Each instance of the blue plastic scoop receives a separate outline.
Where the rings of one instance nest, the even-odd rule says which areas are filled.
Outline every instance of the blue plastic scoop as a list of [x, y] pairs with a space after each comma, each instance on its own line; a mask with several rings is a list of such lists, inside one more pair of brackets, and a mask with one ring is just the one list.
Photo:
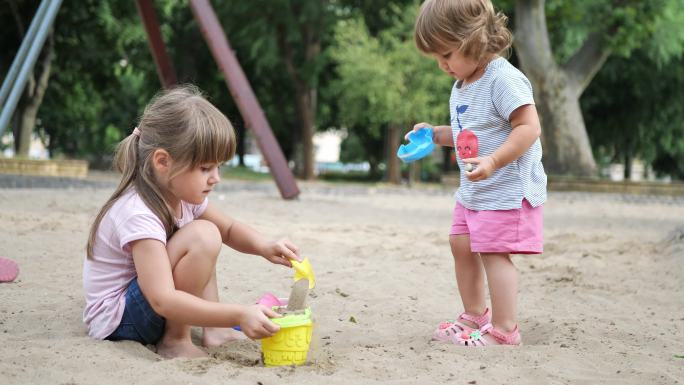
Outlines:
[[397, 156], [404, 162], [409, 163], [422, 158], [430, 154], [433, 150], [435, 146], [432, 140], [433, 131], [431, 127], [426, 127], [416, 131], [412, 131], [408, 136], [409, 143], [400, 146], [397, 152]]

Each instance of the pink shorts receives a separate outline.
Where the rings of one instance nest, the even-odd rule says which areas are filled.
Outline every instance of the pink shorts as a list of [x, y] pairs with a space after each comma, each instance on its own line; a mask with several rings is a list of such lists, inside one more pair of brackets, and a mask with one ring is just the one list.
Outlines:
[[543, 206], [532, 207], [527, 200], [523, 200], [521, 209], [505, 210], [486, 210], [478, 211], [467, 209], [457, 202], [453, 216], [453, 222], [449, 235], [470, 234], [471, 252], [491, 253], [536, 254], [543, 252]]

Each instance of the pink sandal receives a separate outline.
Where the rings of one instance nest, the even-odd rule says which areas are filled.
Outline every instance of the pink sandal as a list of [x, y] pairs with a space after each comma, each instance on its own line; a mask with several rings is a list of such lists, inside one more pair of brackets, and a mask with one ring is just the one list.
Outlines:
[[492, 324], [488, 323], [480, 329], [469, 332], [464, 331], [454, 342], [462, 346], [475, 347], [488, 345], [483, 336], [488, 333], [491, 336], [497, 341], [499, 345], [508, 345], [517, 346], [521, 345], [521, 339], [517, 324], [513, 331], [507, 334], [505, 334], [493, 328]]
[[477, 325], [478, 329], [483, 327], [491, 322], [491, 317], [489, 307], [485, 311], [482, 315], [476, 316], [464, 313], [461, 314], [456, 321], [449, 321], [440, 323], [438, 327], [433, 334], [432, 340], [445, 342], [452, 341], [452, 342], [464, 332], [470, 332], [477, 329], [470, 328], [457, 322], [465, 320], [471, 322]]

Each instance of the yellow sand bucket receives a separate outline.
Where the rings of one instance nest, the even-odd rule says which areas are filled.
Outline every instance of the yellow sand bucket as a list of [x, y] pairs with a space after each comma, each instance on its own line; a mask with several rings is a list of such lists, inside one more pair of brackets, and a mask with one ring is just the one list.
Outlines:
[[306, 362], [307, 356], [311, 341], [313, 325], [311, 317], [311, 312], [310, 308], [306, 308], [302, 314], [292, 314], [286, 315], [280, 318], [272, 318], [271, 321], [279, 325], [281, 328], [275, 335], [261, 340], [264, 362], [266, 366], [275, 366], [300, 365]]

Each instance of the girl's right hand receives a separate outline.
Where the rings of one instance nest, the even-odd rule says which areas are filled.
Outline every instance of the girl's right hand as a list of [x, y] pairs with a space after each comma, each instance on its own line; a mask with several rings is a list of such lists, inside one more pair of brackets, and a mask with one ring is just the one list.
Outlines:
[[434, 127], [432, 124], [424, 122], [422, 122], [413, 126], [413, 129], [405, 134], [404, 139], [407, 140], [408, 140], [408, 136], [411, 132], [415, 132], [423, 128], [428, 127]]
[[256, 304], [254, 305], [246, 306], [243, 313], [240, 318], [239, 325], [243, 333], [248, 337], [252, 339], [259, 339], [269, 337], [276, 333], [281, 328], [273, 322], [271, 322], [269, 318], [278, 318], [282, 316], [266, 306]]

